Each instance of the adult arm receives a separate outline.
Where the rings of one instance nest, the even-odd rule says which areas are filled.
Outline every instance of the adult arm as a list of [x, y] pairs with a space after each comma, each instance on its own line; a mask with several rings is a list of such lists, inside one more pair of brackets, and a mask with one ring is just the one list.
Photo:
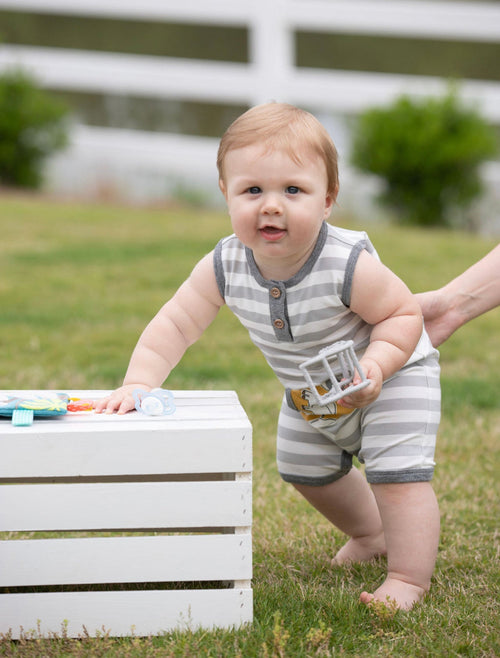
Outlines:
[[500, 304], [500, 243], [482, 259], [469, 268], [442, 288], [433, 291], [417, 294], [416, 297], [422, 309], [426, 329], [435, 348], [446, 340], [459, 328], [474, 318], [492, 309]]

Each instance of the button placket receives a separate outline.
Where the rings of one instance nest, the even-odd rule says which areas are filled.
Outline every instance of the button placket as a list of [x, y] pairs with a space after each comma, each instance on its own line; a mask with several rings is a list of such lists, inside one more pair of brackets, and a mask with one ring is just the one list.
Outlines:
[[280, 282], [273, 282], [273, 285], [269, 289], [269, 303], [271, 320], [276, 338], [280, 341], [290, 342], [293, 341], [289, 326], [286, 306], [287, 302], [285, 285]]

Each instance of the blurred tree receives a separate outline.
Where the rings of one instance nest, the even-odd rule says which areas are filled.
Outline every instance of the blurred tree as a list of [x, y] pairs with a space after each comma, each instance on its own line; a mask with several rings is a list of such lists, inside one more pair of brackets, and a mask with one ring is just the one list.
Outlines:
[[402, 221], [423, 225], [448, 225], [456, 209], [463, 209], [482, 192], [480, 164], [495, 155], [498, 147], [496, 133], [476, 111], [465, 107], [460, 103], [455, 90], [451, 89], [444, 97], [416, 100], [403, 95], [387, 108], [376, 108], [365, 111], [356, 122], [353, 135], [352, 163], [359, 169], [380, 176], [386, 183], [380, 200], [396, 212]]
[[51, 97], [48, 93], [38, 88], [34, 81], [24, 72], [16, 70], [4, 72], [0, 77], [0, 184], [24, 187], [38, 187], [42, 180], [42, 164], [49, 155], [63, 147], [67, 141], [67, 126], [65, 121], [68, 111], [65, 105]]

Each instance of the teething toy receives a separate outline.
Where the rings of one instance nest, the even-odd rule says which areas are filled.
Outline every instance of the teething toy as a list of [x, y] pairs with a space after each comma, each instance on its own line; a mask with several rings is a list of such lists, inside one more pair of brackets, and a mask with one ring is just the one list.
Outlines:
[[135, 389], [132, 394], [135, 402], [135, 406], [136, 410], [150, 416], [169, 415], [174, 413], [176, 409], [172, 392], [161, 388], [157, 388], [148, 392], [141, 389]]
[[83, 399], [71, 397], [69, 400], [67, 407], [68, 412], [72, 412], [93, 411], [94, 407], [94, 401], [89, 399]]
[[[319, 351], [318, 355], [303, 362], [299, 367], [303, 373], [312, 394], [318, 404], [323, 406], [336, 401], [349, 394], [362, 389], [369, 385], [370, 381], [365, 375], [359, 363], [353, 347], [353, 340], [340, 341]], [[328, 381], [331, 385], [328, 391], [321, 395], [313, 381], [308, 368], [319, 364], [323, 367], [324, 375], [320, 382]], [[352, 385], [356, 371], [362, 380], [359, 384]], [[315, 369], [315, 376], [319, 371]]]

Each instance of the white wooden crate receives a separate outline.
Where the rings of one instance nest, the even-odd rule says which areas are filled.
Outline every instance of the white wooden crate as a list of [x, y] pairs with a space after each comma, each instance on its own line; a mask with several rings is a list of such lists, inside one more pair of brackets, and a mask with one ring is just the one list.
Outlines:
[[[0, 633], [11, 632], [14, 639], [33, 630], [43, 635], [65, 631], [69, 637], [106, 632], [113, 636], [148, 635], [170, 630], [240, 626], [253, 620], [251, 521], [252, 427], [234, 392], [174, 391], [177, 410], [172, 416], [148, 417], [135, 412], [122, 416], [81, 412], [53, 418], [36, 419], [31, 427], [13, 427], [9, 419], [0, 419], [0, 572]], [[101, 398], [107, 391], [68, 391], [72, 396]], [[27, 394], [36, 391], [1, 391], [5, 393]]]

